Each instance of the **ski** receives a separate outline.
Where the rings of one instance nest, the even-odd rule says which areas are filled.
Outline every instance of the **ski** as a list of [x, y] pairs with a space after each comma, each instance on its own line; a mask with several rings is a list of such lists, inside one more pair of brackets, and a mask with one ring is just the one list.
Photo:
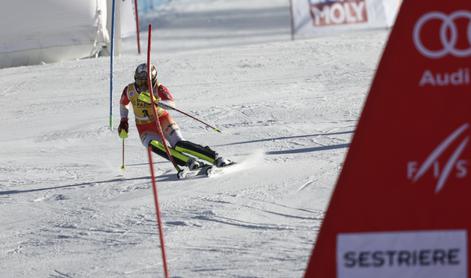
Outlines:
[[215, 167], [215, 166], [208, 169], [207, 169], [206, 173], [207, 177], [213, 177], [225, 173], [225, 170], [227, 170], [237, 163], [234, 162], [232, 162], [223, 167]]
[[202, 167], [195, 170], [190, 170], [186, 168], [181, 170], [177, 174], [178, 179], [185, 179], [194, 178], [200, 176], [208, 176], [208, 169], [209, 171], [212, 167], [213, 169], [213, 165], [206, 165]]
[[178, 180], [179, 179], [187, 179], [199, 177], [212, 177], [218, 175], [223, 174], [225, 170], [236, 164], [235, 162], [231, 162], [231, 163], [227, 165], [224, 167], [217, 167], [213, 165], [206, 165], [202, 167], [195, 170], [184, 169], [177, 173]]

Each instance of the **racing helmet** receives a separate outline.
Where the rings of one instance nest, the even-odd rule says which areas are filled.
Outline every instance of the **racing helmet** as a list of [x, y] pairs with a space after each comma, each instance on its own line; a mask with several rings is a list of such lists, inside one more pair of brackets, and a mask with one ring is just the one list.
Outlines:
[[[147, 88], [147, 64], [145, 63], [141, 63], [136, 69], [134, 75], [135, 84], [140, 88], [143, 89], [143, 88]], [[157, 84], [157, 70], [155, 66], [156, 65], [151, 64], [150, 69], [151, 75], [152, 85], [154, 88]]]

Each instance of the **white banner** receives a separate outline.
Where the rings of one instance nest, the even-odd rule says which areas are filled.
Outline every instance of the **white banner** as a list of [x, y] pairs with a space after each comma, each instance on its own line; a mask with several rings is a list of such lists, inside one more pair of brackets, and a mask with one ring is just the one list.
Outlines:
[[431, 231], [389, 232], [361, 233], [338, 234], [337, 239], [337, 278], [361, 278], [370, 277], [393, 278], [441, 278], [445, 277], [466, 278], [468, 266], [467, 243], [467, 230], [436, 230]]
[[136, 36], [135, 14], [134, 13], [134, 2], [131, 0], [121, 0], [121, 12], [119, 20], [120, 20], [121, 28], [121, 38], [128, 38], [126, 37]]
[[351, 30], [382, 28], [390, 27], [394, 22], [401, 0], [292, 0], [293, 29], [294, 35], [305, 36], [312, 36], [330, 34], [334, 32], [343, 32]]
[[22, 0], [2, 1], [0, 12], [0, 55], [0, 68], [4, 67], [53, 62], [90, 56], [99, 49], [99, 44], [106, 44], [108, 37], [106, 27], [107, 9], [105, 0], [44, 0], [40, 1]]

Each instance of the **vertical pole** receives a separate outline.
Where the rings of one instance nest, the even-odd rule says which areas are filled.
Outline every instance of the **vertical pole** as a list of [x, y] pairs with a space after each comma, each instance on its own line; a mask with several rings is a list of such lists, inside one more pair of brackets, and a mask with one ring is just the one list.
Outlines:
[[140, 26], [139, 19], [138, 8], [138, 4], [137, 0], [134, 0], [135, 12], [136, 30], [137, 46], [138, 50], [138, 54], [141, 54], [140, 39]]
[[152, 83], [150, 74], [151, 72], [150, 51], [151, 47], [151, 42], [152, 38], [151, 37], [152, 27], [150, 23], [148, 26], [148, 41], [147, 66], [148, 78], [147, 83], [151, 100], [152, 111], [155, 119], [156, 119], [155, 123], [157, 128], [158, 134], [161, 139], [167, 155], [169, 159], [173, 165], [175, 169], [179, 172], [181, 171], [180, 167], [177, 165], [166, 143], [166, 140], [162, 130], [158, 116], [157, 105], [155, 102]]
[[124, 170], [125, 168], [125, 157], [124, 159], [125, 153], [125, 138], [122, 138], [122, 164], [121, 169]]
[[125, 138], [129, 137], [128, 136], [128, 134], [125, 130], [121, 130], [119, 136], [122, 140], [122, 161], [121, 170], [124, 170], [125, 168]]
[[115, 9], [115, 0], [112, 0], [112, 11], [111, 20], [112, 18], [111, 27], [111, 36], [110, 57], [110, 92], [109, 113], [109, 127], [111, 131], [112, 129], [112, 102], [113, 82], [113, 72], [114, 44], [114, 39]]
[[[156, 186], [155, 175], [153, 165], [152, 154], [152, 150], [149, 145], [148, 150], [149, 165], [151, 174], [151, 176], [155, 207], [159, 233], [163, 264], [164, 272], [166, 278], [169, 278], [166, 256], [164, 239], [163, 228], [162, 224], [159, 204], [158, 199], [157, 184]], [[158, 116], [158, 114], [155, 107], [152, 83], [151, 78], [150, 56], [151, 50], [151, 26], [149, 23], [148, 34], [148, 38], [147, 61], [147, 82], [150, 95], [152, 101], [151, 105], [153, 108], [154, 118], [159, 132], [162, 142], [166, 149], [168, 157], [173, 161], [165, 141], [165, 137], [163, 135]]]
[[155, 179], [155, 175], [153, 166], [152, 151], [151, 147], [149, 145], [148, 150], [148, 156], [151, 175], [153, 193], [154, 199], [154, 203], [156, 210], [156, 216], [158, 225], [158, 229], [160, 242], [162, 257], [163, 267], [164, 273], [164, 277], [168, 278], [169, 276], [166, 255], [165, 246], [162, 223], [161, 218], [160, 208], [158, 198], [157, 187]]
[[293, 4], [293, 0], [289, 0], [290, 13], [290, 17], [291, 33], [291, 40], [294, 40], [294, 32], [295, 34], [294, 27], [295, 29], [294, 25], [294, 21]]
[[122, 2], [125, 0], [117, 0], [115, 6], [115, 13], [114, 11], [115, 17], [115, 24], [114, 31], [115, 35], [114, 50], [114, 56], [118, 57], [121, 53], [121, 42], [122, 30], [121, 26], [122, 8]]

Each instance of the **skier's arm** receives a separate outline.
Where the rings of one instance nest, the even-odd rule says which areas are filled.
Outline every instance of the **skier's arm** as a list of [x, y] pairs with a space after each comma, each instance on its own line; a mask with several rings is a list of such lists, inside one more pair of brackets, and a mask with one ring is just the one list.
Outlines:
[[125, 118], [126, 119], [128, 118], [129, 110], [129, 105], [130, 101], [127, 94], [127, 86], [123, 91], [120, 100], [120, 113], [121, 119]]
[[168, 88], [161, 84], [159, 84], [158, 87], [158, 97], [160, 98], [160, 102], [158, 103], [162, 102], [165, 106], [173, 108], [175, 107], [175, 104], [173, 95], [169, 90]]
[[[122, 136], [126, 136], [127, 138], [128, 128], [128, 119], [129, 109], [128, 109], [130, 101], [127, 95], [127, 86], [123, 91], [120, 100], [120, 114], [121, 118], [119, 127], [118, 128], [118, 133]], [[126, 131], [124, 135], [122, 135], [122, 130]]]

